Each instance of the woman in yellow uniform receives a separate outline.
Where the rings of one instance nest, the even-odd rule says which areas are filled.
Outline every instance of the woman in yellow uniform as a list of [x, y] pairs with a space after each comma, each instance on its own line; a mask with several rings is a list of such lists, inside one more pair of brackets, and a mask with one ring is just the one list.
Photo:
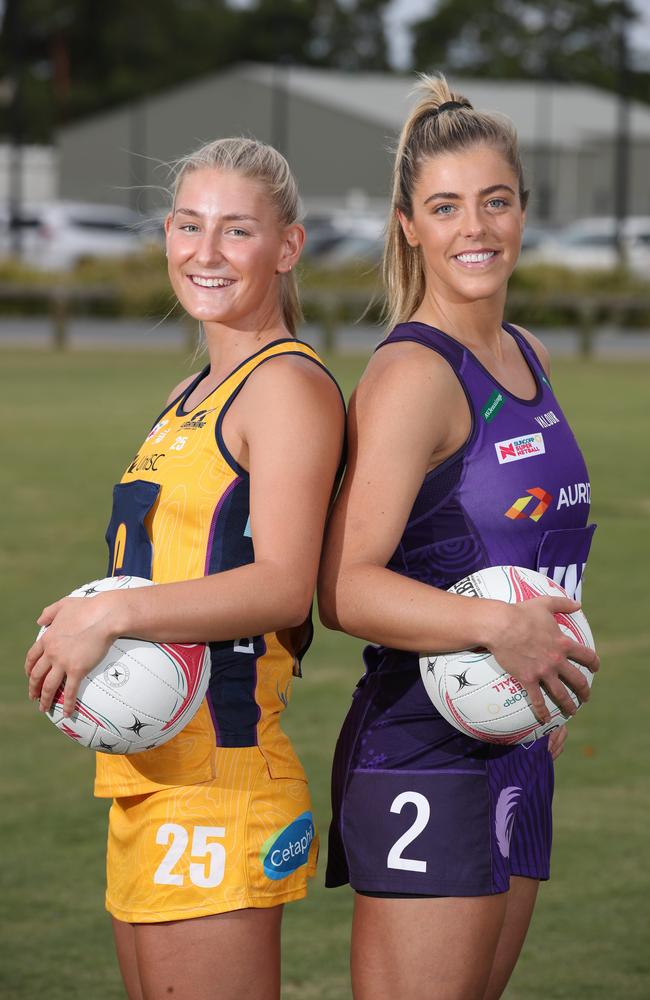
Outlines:
[[98, 755], [96, 795], [113, 798], [109, 821], [107, 907], [112, 915], [120, 965], [130, 1000], [170, 996], [195, 1000], [279, 997], [281, 904], [304, 896], [316, 863], [317, 841], [304, 771], [278, 721], [311, 635], [310, 611], [325, 518], [341, 456], [345, 410], [338, 387], [310, 347], [294, 339], [300, 312], [294, 273], [304, 240], [295, 182], [282, 155], [250, 139], [224, 139], [206, 145], [179, 163], [166, 233], [169, 277], [181, 305], [203, 325], [209, 358], [207, 368], [177, 386], [114, 491], [113, 511], [108, 530], [109, 573], [145, 576], [160, 586], [102, 593], [89, 602], [65, 598], [45, 609], [39, 622], [50, 626], [27, 654], [30, 695], [46, 710], [65, 679], [65, 711], [72, 712], [79, 684], [117, 636], [128, 635], [153, 641], [210, 642], [212, 670], [208, 696], [190, 725], [166, 745], [132, 756]]

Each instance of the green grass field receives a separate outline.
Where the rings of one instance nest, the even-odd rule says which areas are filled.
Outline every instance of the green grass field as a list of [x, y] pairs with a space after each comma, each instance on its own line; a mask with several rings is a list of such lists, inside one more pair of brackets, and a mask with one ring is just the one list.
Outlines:
[[[67, 355], [5, 351], [0, 354], [2, 516], [0, 530], [2, 637], [2, 699], [0, 920], [3, 957], [0, 967], [0, 995], [6, 1000], [114, 999], [123, 995], [113, 955], [108, 918], [103, 909], [103, 867], [107, 802], [91, 798], [93, 758], [57, 735], [26, 698], [22, 663], [42, 605], [105, 571], [104, 531], [109, 516], [111, 489], [172, 385], [188, 372], [186, 358], [160, 353], [79, 353]], [[553, 880], [544, 887], [526, 949], [507, 994], [509, 1000], [646, 1000], [650, 993], [650, 959], [647, 941], [650, 907], [648, 681], [650, 629], [646, 579], [650, 509], [648, 388], [650, 365], [565, 362], [556, 366], [555, 387], [586, 454], [593, 482], [593, 518], [598, 522], [584, 604], [604, 662], [590, 704], [571, 725], [570, 741], [557, 769], [556, 822]], [[321, 629], [306, 664], [305, 679], [296, 686], [286, 725], [309, 772], [321, 833], [327, 830], [329, 771], [334, 742], [360, 668], [360, 642]], [[347, 959], [351, 894], [347, 889], [326, 892], [320, 875], [308, 900], [287, 908], [284, 931], [284, 998], [343, 1000], [349, 997]], [[348, 392], [363, 361], [334, 359], [332, 365]]]

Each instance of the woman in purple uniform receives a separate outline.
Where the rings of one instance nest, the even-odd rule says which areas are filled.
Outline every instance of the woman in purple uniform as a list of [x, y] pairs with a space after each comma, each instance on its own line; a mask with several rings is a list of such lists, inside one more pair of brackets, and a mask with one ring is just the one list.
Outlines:
[[562, 750], [564, 728], [528, 746], [502, 747], [473, 740], [452, 728], [431, 705], [420, 679], [417, 652], [485, 646], [525, 686], [539, 720], [549, 719], [540, 687], [567, 713], [575, 711], [563, 682], [586, 701], [589, 687], [569, 657], [596, 671], [597, 655], [563, 636], [553, 614], [577, 609], [574, 599], [542, 597], [517, 605], [447, 594], [445, 589], [466, 575], [491, 565], [514, 564], [542, 570], [577, 595], [591, 540], [588, 475], [582, 455], [551, 388], [546, 350], [529, 332], [503, 322], [507, 284], [519, 254], [527, 198], [514, 130], [504, 119], [475, 111], [465, 98], [451, 93], [444, 78], [423, 78], [421, 98], [404, 127], [396, 156], [392, 210], [383, 265], [391, 332], [373, 356], [350, 404], [348, 471], [331, 522], [321, 577], [320, 608], [325, 624], [369, 640], [362, 677], [339, 740], [334, 766], [328, 886], [350, 883], [356, 891], [352, 939], [352, 977], [355, 1000], [493, 1000], [503, 993], [525, 938], [540, 882], [549, 877], [553, 759]]

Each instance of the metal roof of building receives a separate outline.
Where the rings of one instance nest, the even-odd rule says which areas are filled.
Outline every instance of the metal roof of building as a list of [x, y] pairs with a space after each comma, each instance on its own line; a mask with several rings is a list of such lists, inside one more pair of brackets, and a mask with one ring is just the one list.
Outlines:
[[[618, 100], [616, 94], [581, 84], [450, 77], [452, 89], [467, 96], [477, 109], [503, 113], [514, 121], [522, 145], [536, 145], [542, 133], [545, 140], [556, 146], [572, 147], [611, 138], [617, 128]], [[387, 127], [394, 131], [398, 131], [415, 97], [411, 94], [418, 79], [412, 74], [406, 76], [381, 73], [349, 73], [300, 67], [281, 68], [265, 65], [243, 63], [233, 71], [270, 86], [281, 77], [289, 92]], [[650, 139], [650, 106], [635, 101], [630, 104], [630, 135], [636, 139]]]

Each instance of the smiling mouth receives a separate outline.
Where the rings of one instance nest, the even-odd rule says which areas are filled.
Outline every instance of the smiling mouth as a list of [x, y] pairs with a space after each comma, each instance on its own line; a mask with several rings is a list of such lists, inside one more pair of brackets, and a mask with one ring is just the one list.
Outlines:
[[492, 259], [497, 256], [497, 251], [493, 250], [483, 250], [479, 251], [468, 251], [455, 255], [455, 259], [464, 264], [482, 264]]
[[220, 288], [229, 287], [235, 283], [234, 279], [215, 277], [205, 277], [197, 275], [188, 275], [189, 279], [193, 284], [203, 288]]

